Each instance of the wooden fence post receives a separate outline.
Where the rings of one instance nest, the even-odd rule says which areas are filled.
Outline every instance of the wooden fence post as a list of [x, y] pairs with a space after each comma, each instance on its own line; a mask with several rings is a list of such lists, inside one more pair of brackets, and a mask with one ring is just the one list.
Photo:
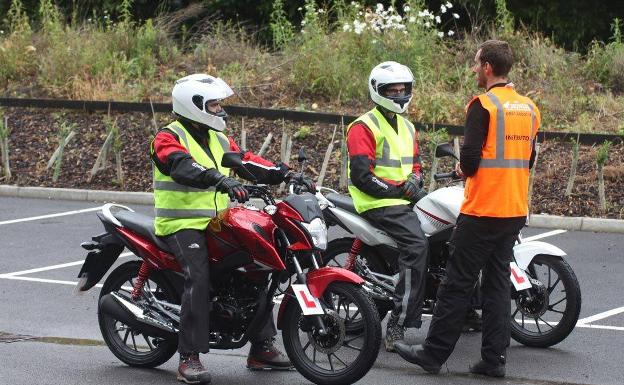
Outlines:
[[317, 184], [319, 187], [322, 186], [326, 172], [329, 161], [333, 150], [335, 134], [336, 133], [337, 125], [334, 125], [334, 128], [331, 139], [328, 145], [324, 158], [319, 175], [317, 179]]

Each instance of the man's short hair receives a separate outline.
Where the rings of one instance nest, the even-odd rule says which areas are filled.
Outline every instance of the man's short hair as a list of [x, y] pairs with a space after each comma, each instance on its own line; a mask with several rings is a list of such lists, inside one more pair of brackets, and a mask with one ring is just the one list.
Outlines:
[[507, 42], [498, 40], [487, 40], [477, 47], [481, 50], [480, 57], [481, 64], [488, 62], [492, 66], [493, 74], [496, 76], [507, 76], [514, 62], [512, 50]]

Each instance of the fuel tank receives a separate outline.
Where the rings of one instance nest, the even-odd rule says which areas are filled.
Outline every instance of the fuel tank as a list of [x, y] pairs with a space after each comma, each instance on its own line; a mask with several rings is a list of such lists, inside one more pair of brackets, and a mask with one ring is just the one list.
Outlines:
[[417, 202], [413, 209], [418, 215], [423, 231], [429, 236], [447, 228], [455, 225], [464, 196], [464, 188], [459, 186], [451, 186], [438, 189], [428, 194]]
[[270, 215], [260, 210], [247, 207], [234, 207], [222, 211], [214, 218], [210, 222], [207, 229], [207, 240], [210, 260], [214, 263], [219, 263], [235, 255], [239, 256], [243, 251], [254, 260], [248, 267], [255, 264], [255, 270], [284, 270], [285, 266], [275, 246], [275, 239], [274, 234], [277, 227]]

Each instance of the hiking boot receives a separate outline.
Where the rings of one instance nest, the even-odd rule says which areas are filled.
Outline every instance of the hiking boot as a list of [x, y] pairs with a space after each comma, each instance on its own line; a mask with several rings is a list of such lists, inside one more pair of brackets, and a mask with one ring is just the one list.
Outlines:
[[480, 314], [474, 309], [470, 309], [467, 314], [462, 328], [462, 332], [471, 332], [469, 331], [480, 332], [482, 329], [482, 319]]
[[493, 363], [483, 360], [481, 360], [475, 364], [470, 366], [469, 369], [470, 373], [482, 375], [492, 377], [505, 377], [505, 361], [502, 356], [501, 359], [498, 363]]
[[199, 359], [199, 353], [192, 353], [182, 354], [181, 352], [180, 357], [180, 363], [179, 363], [177, 379], [188, 384], [207, 384], [211, 382], [211, 375], [204, 367]]
[[252, 343], [247, 360], [247, 368], [253, 370], [290, 370], [293, 366], [287, 356], [275, 347], [274, 342], [274, 338], [269, 338], [263, 341], [255, 343]]
[[384, 341], [386, 351], [391, 352], [395, 352], [395, 342], [404, 341], [406, 328], [404, 326], [398, 325], [399, 315], [396, 315], [391, 311], [386, 330], [386, 335]]
[[396, 342], [395, 347], [397, 352], [402, 358], [411, 363], [418, 365], [427, 372], [433, 374], [438, 374], [442, 366], [436, 362], [434, 358], [427, 354], [422, 345], [409, 345], [403, 342]]

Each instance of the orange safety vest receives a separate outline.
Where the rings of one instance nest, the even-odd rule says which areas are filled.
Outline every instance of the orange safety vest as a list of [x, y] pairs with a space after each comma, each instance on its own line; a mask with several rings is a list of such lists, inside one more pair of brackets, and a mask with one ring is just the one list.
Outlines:
[[528, 195], [529, 163], [533, 145], [540, 123], [540, 113], [532, 100], [517, 93], [511, 83], [504, 87], [495, 87], [486, 93], [472, 99], [467, 108], [474, 100], [479, 99], [482, 105], [489, 113], [489, 124], [487, 136], [482, 150], [480, 163], [477, 172], [466, 180], [464, 199], [460, 211], [467, 215], [504, 218], [524, 216], [528, 215]]

